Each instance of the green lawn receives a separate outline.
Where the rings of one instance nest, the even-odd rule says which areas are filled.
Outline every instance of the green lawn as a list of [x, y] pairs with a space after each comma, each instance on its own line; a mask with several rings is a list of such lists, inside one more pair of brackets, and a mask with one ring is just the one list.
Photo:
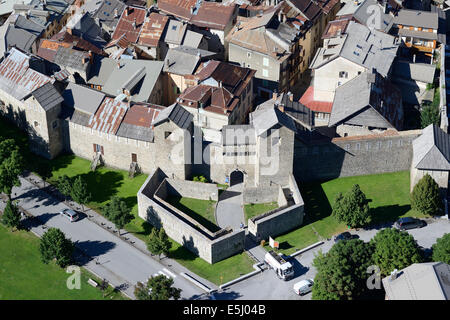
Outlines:
[[97, 279], [84, 269], [82, 269], [80, 289], [69, 290], [66, 286], [67, 278], [71, 275], [64, 272], [66, 271], [53, 263], [45, 264], [41, 262], [39, 248], [39, 239], [31, 233], [24, 231], [18, 231], [12, 232], [0, 224], [0, 227], [0, 274], [0, 300], [32, 299], [47, 300], [73, 300], [124, 299], [120, 293], [114, 292], [112, 288], [108, 289], [108, 294], [104, 299], [100, 290], [86, 283], [89, 278]]
[[176, 242], [172, 241], [173, 246], [169, 254], [169, 257], [174, 259], [187, 268], [198, 275], [218, 285], [221, 285], [242, 275], [253, 271], [252, 265], [254, 264], [253, 260], [245, 253], [238, 254], [214, 264], [210, 264], [204, 260], [198, 257]]
[[197, 221], [203, 226], [212, 232], [216, 232], [220, 230], [220, 227], [218, 227], [215, 217], [215, 209], [216, 201], [208, 200], [203, 200], [192, 198], [182, 197], [170, 196], [166, 201], [173, 206], [178, 209], [185, 213], [189, 216]]
[[305, 202], [305, 219], [302, 227], [276, 238], [280, 243], [280, 248], [285, 254], [289, 254], [293, 252], [297, 249], [303, 248], [315, 242], [319, 241], [320, 237], [328, 238], [347, 229], [347, 226], [336, 221], [331, 215], [332, 208], [336, 195], [340, 192], [344, 193], [351, 189], [354, 184], [359, 184], [362, 190], [366, 195], [369, 200], [369, 205], [373, 218], [375, 224], [388, 221], [394, 221], [401, 217], [408, 216], [423, 217], [423, 215], [411, 209], [409, 191], [410, 182], [409, 171], [402, 171], [402, 172], [339, 178], [324, 182], [308, 183], [300, 184], [301, 193]]
[[[90, 161], [70, 155], [63, 155], [51, 161], [46, 160], [31, 153], [28, 148], [28, 140], [26, 135], [15, 127], [0, 117], [0, 138], [14, 138], [21, 149], [26, 161], [26, 167], [40, 175], [50, 175], [49, 182], [55, 182], [59, 176], [66, 174], [71, 177], [82, 175], [86, 178], [89, 184], [89, 190], [92, 194], [93, 200], [88, 206], [100, 212], [99, 208], [105, 205], [113, 195], [125, 198], [127, 205], [131, 208], [135, 219], [124, 228], [145, 242], [153, 227], [138, 216], [137, 199], [137, 193], [147, 177], [146, 175], [140, 175], [130, 180], [126, 171], [100, 167], [94, 172], [90, 171]], [[222, 283], [237, 277], [242, 273], [247, 273], [253, 271], [252, 262], [246, 254], [237, 255], [212, 265], [197, 257], [188, 250], [174, 241], [174, 245], [169, 256], [193, 272], [216, 284], [220, 284], [220, 274], [225, 273], [221, 270], [227, 270]]]
[[252, 204], [248, 204], [244, 205], [244, 209], [245, 219], [246, 222], [253, 217], [269, 211], [278, 208], [278, 203], [276, 202], [270, 202], [272, 203]]

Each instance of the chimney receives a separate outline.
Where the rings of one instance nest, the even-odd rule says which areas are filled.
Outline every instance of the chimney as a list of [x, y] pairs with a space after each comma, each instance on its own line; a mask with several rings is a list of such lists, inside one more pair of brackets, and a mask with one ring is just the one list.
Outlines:
[[66, 31], [68, 34], [72, 35], [72, 28], [67, 28]]
[[278, 109], [282, 112], [284, 113], [284, 105], [280, 105], [282, 104], [278, 105]]
[[287, 94], [290, 101], [293, 102], [293, 93], [290, 92], [290, 90]]
[[222, 88], [222, 81], [220, 81], [218, 82], [219, 88]]
[[117, 18], [119, 17], [118, 13], [118, 9], [116, 7], [114, 10], [114, 17]]
[[127, 6], [125, 9], [125, 14], [127, 17], [129, 13], [129, 9]]
[[132, 24], [134, 30], [135, 28], [136, 30], [136, 19], [135, 17]]
[[119, 69], [121, 68], [121, 64], [119, 60], [117, 63], [118, 70]]
[[89, 56], [89, 60], [91, 64], [93, 61], [93, 55], [91, 50], [88, 51]]
[[389, 280], [392, 281], [396, 279], [398, 274], [398, 270], [396, 268], [390, 275], [390, 276]]
[[170, 63], [169, 59], [166, 59], [165, 62], [165, 67], [168, 68], [170, 67]]
[[190, 7], [190, 14], [193, 14], [194, 12], [194, 6]]
[[275, 100], [278, 98], [278, 94], [276, 90], [274, 91], [273, 92], [272, 99]]

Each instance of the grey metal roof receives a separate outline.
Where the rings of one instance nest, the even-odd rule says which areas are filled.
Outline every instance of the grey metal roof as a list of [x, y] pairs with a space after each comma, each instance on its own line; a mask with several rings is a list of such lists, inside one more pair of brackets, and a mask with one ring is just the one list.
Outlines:
[[140, 102], [147, 102], [161, 73], [163, 66], [163, 61], [139, 60], [134, 60], [123, 59], [119, 61], [110, 58], [98, 57], [94, 60], [94, 64], [91, 68], [90, 77], [88, 81], [89, 84], [99, 85], [103, 86], [102, 91], [110, 95], [115, 96], [123, 93], [123, 89], [129, 88], [133, 88], [134, 92], [131, 92], [131, 101]]
[[208, 57], [212, 57], [216, 55], [216, 53], [200, 49], [184, 46], [180, 46], [178, 47], [169, 49], [167, 53], [165, 58], [163, 71], [180, 75], [184, 75], [193, 74], [202, 58]]
[[153, 130], [149, 127], [145, 127], [131, 124], [122, 122], [116, 134], [118, 136], [137, 140], [149, 142], [153, 142], [154, 136]]
[[198, 48], [200, 45], [203, 38], [203, 35], [200, 33], [195, 32], [188, 30], [186, 33], [183, 43], [184, 46], [186, 46], [194, 48]]
[[403, 28], [401, 29], [399, 29], [398, 33], [400, 36], [407, 37], [412, 37], [429, 40], [437, 40], [438, 38], [438, 34], [433, 32], [427, 32], [411, 30]]
[[226, 146], [235, 145], [256, 145], [256, 135], [255, 128], [250, 124], [245, 125], [229, 125], [223, 126], [222, 131], [221, 139], [222, 145]]
[[350, 20], [346, 30], [346, 34], [333, 38], [324, 40], [324, 46], [318, 50], [311, 63], [310, 68], [314, 69], [319, 68], [329, 62], [340, 56], [366, 68], [370, 70], [374, 67], [383, 77], [387, 75], [396, 56], [399, 44], [395, 42], [395, 37], [376, 30], [372, 30], [361, 24]]
[[187, 28], [187, 24], [183, 24], [182, 22], [177, 20], [171, 19], [168, 26], [165, 37], [164, 42], [171, 44], [180, 45], [182, 44]]
[[177, 103], [175, 103], [160, 112], [157, 117], [153, 122], [152, 125], [155, 126], [164, 122], [170, 120], [176, 124], [176, 125], [182, 129], [187, 129], [192, 121], [194, 116]]
[[[378, 15], [379, 13], [380, 20], [375, 20], [375, 29], [382, 31], [386, 33], [390, 30], [393, 24], [393, 16], [389, 14], [383, 13], [383, 6], [379, 4], [377, 0], [366, 0], [356, 7], [356, 11], [354, 12], [353, 16], [356, 20], [365, 25], [368, 26], [368, 24], [373, 24], [373, 18], [376, 9]], [[349, 2], [344, 6], [347, 6], [355, 2]]]
[[415, 263], [399, 271], [396, 278], [391, 280], [390, 276], [383, 278], [382, 282], [388, 299], [391, 300], [450, 300], [450, 265], [442, 262], [431, 262], [429, 263]]
[[89, 57], [87, 53], [83, 51], [73, 50], [75, 49], [68, 48], [61, 46], [59, 46], [55, 55], [53, 62], [59, 66], [68, 67], [85, 72], [88, 68], [89, 64]]
[[[104, 0], [100, 6], [96, 11], [93, 16], [94, 18], [98, 18], [100, 23], [112, 29], [116, 26], [123, 11], [126, 5], [122, 2], [117, 0]], [[118, 17], [115, 17], [115, 9], [117, 9]]]
[[413, 168], [428, 170], [450, 170], [450, 136], [437, 126], [432, 124], [423, 129], [422, 135], [413, 141]]
[[394, 18], [394, 23], [409, 26], [414, 26], [418, 27], [438, 29], [438, 13], [436, 12], [425, 11], [419, 10], [401, 9], [398, 13]]
[[344, 122], [351, 124], [368, 126], [382, 128], [393, 128], [400, 130], [402, 125], [403, 117], [401, 98], [401, 92], [394, 85], [384, 78], [379, 73], [365, 72], [336, 89], [332, 110], [329, 121], [329, 127], [338, 125]]
[[69, 121], [82, 126], [87, 127], [92, 116], [82, 111], [67, 107], [63, 107], [61, 115], [62, 120], [63, 119], [68, 119]]
[[45, 111], [47, 111], [64, 101], [63, 97], [61, 95], [56, 89], [53, 84], [52, 84], [48, 82], [47, 83], [40, 87], [35, 90], [31, 93], [33, 96], [35, 98]]
[[407, 79], [411, 79], [415, 81], [419, 81], [427, 83], [431, 83], [434, 81], [434, 77], [436, 69], [436, 67], [434, 64], [422, 63], [413, 63], [406, 61], [396, 60], [393, 65], [393, 76], [399, 77]]
[[291, 130], [296, 133], [297, 131], [296, 126], [293, 119], [282, 112], [278, 108], [274, 107], [261, 110], [257, 110], [251, 113], [251, 123], [254, 127], [257, 135], [259, 136], [275, 126], [276, 125], [281, 125]]
[[342, 47], [340, 54], [343, 57], [368, 69], [375, 68], [381, 75], [386, 76], [388, 74], [400, 44], [395, 43], [395, 37], [376, 30], [371, 30], [361, 24], [351, 21], [348, 26], [346, 31], [348, 35]]
[[295, 100], [291, 101], [288, 95], [283, 93], [278, 96], [276, 100], [270, 99], [257, 106], [257, 110], [269, 109], [278, 106], [283, 106], [284, 112], [303, 125], [309, 128], [314, 125], [314, 112], [312, 111], [301, 103]]
[[90, 115], [94, 115], [104, 98], [105, 94], [96, 90], [92, 89], [79, 85], [70, 82], [63, 93], [64, 103], [65, 105], [78, 110], [82, 111], [90, 116]]

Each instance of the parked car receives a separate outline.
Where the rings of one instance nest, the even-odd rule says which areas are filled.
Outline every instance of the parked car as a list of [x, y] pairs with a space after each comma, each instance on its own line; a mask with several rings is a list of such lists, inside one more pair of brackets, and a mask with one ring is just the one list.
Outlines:
[[422, 220], [415, 218], [407, 217], [403, 217], [405, 218], [401, 218], [395, 222], [394, 227], [400, 230], [405, 230], [417, 228], [421, 228], [425, 226], [426, 226], [426, 222]]
[[66, 217], [67, 218], [72, 222], [74, 222], [78, 220], [79, 219], [79, 215], [74, 211], [70, 209], [65, 209], [60, 212], [61, 215]]
[[334, 237], [334, 242], [336, 243], [342, 240], [346, 240], [357, 239], [360, 237], [357, 235], [353, 235], [349, 232], [344, 232]]
[[296, 294], [301, 295], [307, 294], [307, 293], [311, 292], [314, 281], [311, 279], [304, 279], [294, 284], [293, 288]]

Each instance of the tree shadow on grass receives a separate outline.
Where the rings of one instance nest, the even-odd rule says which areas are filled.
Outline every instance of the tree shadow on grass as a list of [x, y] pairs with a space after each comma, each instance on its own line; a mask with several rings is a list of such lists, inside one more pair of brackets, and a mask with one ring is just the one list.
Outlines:
[[319, 182], [315, 183], [309, 183], [301, 185], [301, 192], [303, 199], [305, 203], [305, 217], [302, 227], [312, 223], [323, 219], [331, 215], [332, 211], [332, 207], [321, 185], [324, 182]]
[[183, 246], [179, 246], [174, 250], [170, 251], [168, 256], [172, 259], [186, 261], [192, 261], [199, 257], [193, 253]]
[[119, 187], [123, 184], [123, 175], [117, 172], [111, 171], [104, 172], [96, 171], [91, 171], [91, 172], [82, 174], [74, 177], [75, 178], [81, 176], [86, 182], [88, 186], [88, 190], [92, 196], [91, 202], [102, 203], [108, 201], [113, 196], [117, 195], [117, 191]]

